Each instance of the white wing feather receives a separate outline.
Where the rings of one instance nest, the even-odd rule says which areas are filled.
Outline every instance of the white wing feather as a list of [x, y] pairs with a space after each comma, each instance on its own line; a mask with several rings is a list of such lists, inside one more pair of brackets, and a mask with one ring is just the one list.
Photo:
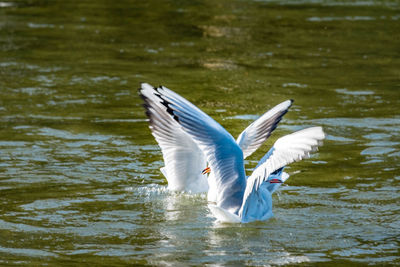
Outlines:
[[159, 99], [163, 100], [162, 104], [166, 106], [167, 110], [182, 127], [185, 132], [191, 137], [203, 152], [206, 157], [214, 176], [217, 192], [217, 206], [218, 206], [232, 213], [238, 213], [242, 203], [244, 190], [246, 186], [246, 181], [243, 160], [243, 153], [231, 135], [218, 123], [187, 100], [170, 90], [164, 87], [156, 88]]
[[241, 148], [243, 152], [243, 157], [246, 158], [259, 148], [275, 129], [282, 118], [288, 111], [292, 104], [294, 100], [288, 100], [279, 104], [270, 110], [265, 113], [255, 121], [248, 126], [239, 136], [236, 141]]
[[242, 206], [239, 212], [239, 216], [242, 217], [246, 210], [248, 204], [247, 201], [250, 194], [258, 189], [263, 182], [267, 180], [270, 174], [279, 169], [289, 164], [303, 159], [309, 157], [311, 151], [315, 151], [325, 137], [322, 127], [313, 127], [304, 129], [280, 138], [276, 141], [272, 149], [272, 152], [268, 158], [263, 158], [264, 162], [260, 162], [258, 166], [247, 180]]
[[150, 128], [152, 133], [159, 145], [163, 155], [165, 166], [161, 170], [168, 181], [168, 189], [175, 191], [190, 191], [194, 193], [205, 192], [208, 190], [207, 178], [201, 174], [202, 170], [206, 167], [206, 160], [201, 150], [189, 135], [182, 130], [181, 127], [168, 113], [165, 106], [160, 103], [160, 98], [155, 95], [156, 91], [149, 84], [141, 83], [140, 93], [145, 102], [146, 113], [150, 120]]

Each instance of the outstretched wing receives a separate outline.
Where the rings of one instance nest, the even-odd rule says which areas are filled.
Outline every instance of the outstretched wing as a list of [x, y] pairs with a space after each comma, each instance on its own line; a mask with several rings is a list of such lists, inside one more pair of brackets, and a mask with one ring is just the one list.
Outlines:
[[248, 126], [239, 136], [236, 141], [241, 148], [243, 152], [243, 157], [246, 158], [259, 148], [275, 129], [282, 118], [288, 111], [292, 104], [294, 100], [288, 100], [279, 104], [270, 110], [265, 113], [255, 121]]
[[232, 213], [238, 213], [242, 203], [244, 190], [246, 186], [246, 181], [243, 160], [243, 155], [241, 149], [236, 143], [233, 137], [219, 124], [210, 117], [181, 96], [164, 87], [156, 88], [158, 97], [163, 101], [162, 104], [166, 106], [167, 110], [180, 125], [185, 132], [190, 135], [203, 152], [208, 161], [215, 178], [217, 193], [217, 206], [225, 209]]
[[161, 169], [163, 173], [168, 181], [168, 188], [175, 191], [192, 191], [193, 193], [206, 192], [208, 189], [207, 181], [202, 177], [201, 171], [206, 167], [206, 160], [201, 150], [189, 135], [182, 130], [181, 127], [168, 113], [165, 106], [161, 104], [160, 98], [155, 95], [156, 92], [150, 84], [142, 83], [139, 92], [145, 103], [146, 113], [150, 120], [150, 128], [153, 135], [161, 148], [163, 155], [165, 167]]
[[248, 178], [244, 195], [243, 204], [239, 212], [239, 217], [246, 213], [249, 203], [248, 199], [251, 194], [259, 189], [260, 185], [275, 171], [293, 162], [303, 160], [301, 159], [309, 157], [311, 151], [315, 151], [325, 137], [322, 127], [310, 127], [285, 136], [278, 139], [270, 150], [260, 161], [260, 162], [250, 177]]

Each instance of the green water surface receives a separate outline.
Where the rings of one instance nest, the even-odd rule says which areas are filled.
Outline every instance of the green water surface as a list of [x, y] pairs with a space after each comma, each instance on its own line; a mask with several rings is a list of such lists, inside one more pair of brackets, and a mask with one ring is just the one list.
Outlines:
[[[400, 183], [400, 1], [369, 0], [344, 1], [336, 0], [266, 1], [220, 0], [169, 1], [41, 0], [0, 1], [0, 265], [103, 266], [129, 265], [181, 266], [196, 265], [216, 266], [321, 265], [400, 265], [399, 187]], [[257, 117], [275, 105], [287, 99], [295, 99], [294, 104], [270, 139], [246, 161], [248, 175], [278, 137], [309, 126], [323, 126], [327, 136], [324, 146], [311, 158], [291, 165], [287, 170], [292, 176], [273, 198], [274, 217], [268, 221], [245, 224], [218, 224], [208, 210], [206, 196], [167, 192], [165, 179], [158, 169], [163, 166], [161, 152], [150, 132], [140, 97], [137, 92], [140, 82], [166, 86], [190, 100], [220, 123], [235, 137]]]

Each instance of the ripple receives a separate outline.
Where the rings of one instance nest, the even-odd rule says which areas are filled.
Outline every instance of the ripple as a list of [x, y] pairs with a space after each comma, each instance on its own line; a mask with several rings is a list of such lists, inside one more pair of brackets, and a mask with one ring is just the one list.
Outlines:
[[350, 21], [369, 21], [376, 20], [376, 18], [375, 17], [367, 16], [347, 16], [343, 17], [313, 17], [307, 18], [307, 21], [316, 22], [320, 22], [341, 21], [345, 20]]
[[38, 134], [41, 135], [52, 137], [69, 140], [79, 140], [100, 141], [104, 141], [112, 139], [112, 136], [109, 136], [97, 134], [80, 134], [82, 133], [77, 134], [73, 134], [70, 132], [64, 130], [60, 130], [46, 127], [47, 128], [40, 128]]
[[385, 6], [394, 8], [398, 7], [398, 6], [397, 2], [384, 1], [384, 2], [380, 1], [370, 0], [345, 1], [335, 0], [328, 1], [324, 0], [281, 0], [256, 0], [261, 2], [276, 3], [280, 5], [300, 5], [309, 4], [327, 6], [363, 6], [367, 7], [374, 6]]
[[12, 2], [0, 2], [0, 8], [3, 8], [15, 6], [16, 4]]
[[148, 119], [101, 119], [97, 118], [93, 120], [93, 122], [100, 123], [132, 123], [143, 122], [147, 122], [150, 120]]
[[389, 154], [389, 157], [400, 157], [400, 151], [396, 152]]
[[270, 263], [271, 264], [276, 265], [280, 265], [297, 264], [306, 262], [310, 262], [310, 259], [306, 256], [293, 256], [289, 253], [286, 252], [284, 256], [278, 256], [277, 259], [272, 260]]
[[[31, 114], [27, 117], [32, 118], [38, 119], [51, 120], [61, 121], [66, 120], [71, 120], [75, 121], [82, 120], [82, 118], [80, 117], [61, 116], [53, 116], [45, 115], [35, 114]], [[33, 127], [31, 126], [25, 126], [28, 127]]]
[[361, 150], [361, 155], [378, 155], [389, 154], [389, 153], [394, 151], [397, 149], [385, 147], [369, 147], [371, 148], [367, 148], [362, 151]]
[[372, 95], [375, 93], [372, 91], [367, 90], [363, 91], [351, 91], [345, 88], [343, 89], [335, 89], [336, 92], [347, 95], [359, 96], [368, 95]]
[[0, 246], [0, 253], [5, 253], [15, 255], [20, 255], [32, 257], [58, 257], [58, 254], [50, 252], [43, 250], [38, 249], [18, 248], [4, 247]]
[[363, 137], [368, 139], [377, 140], [387, 139], [387, 138], [391, 137], [391, 135], [383, 133], [373, 133], [365, 135]]
[[0, 146], [9, 147], [24, 147], [28, 145], [29, 144], [28, 142], [20, 141], [0, 141]]
[[387, 141], [381, 140], [383, 141], [373, 141], [366, 144], [368, 146], [382, 146], [380, 147], [389, 146], [395, 146], [400, 144], [400, 142]]
[[50, 90], [45, 88], [37, 87], [27, 87], [23, 88], [20, 88], [17, 90], [16, 91], [27, 94], [32, 96], [33, 95], [49, 95], [53, 92]]
[[228, 117], [226, 117], [226, 119], [230, 119], [247, 120], [255, 120], [259, 118], [260, 117], [259, 115], [249, 114], [245, 114], [241, 115], [237, 115]]
[[234, 63], [234, 62], [230, 60], [214, 59], [209, 59], [211, 60], [206, 60], [201, 62], [201, 65], [206, 68], [214, 70], [219, 70], [217, 69], [224, 70], [232, 70], [238, 68], [238, 65]]
[[26, 232], [33, 233], [47, 233], [52, 231], [51, 229], [43, 227], [33, 226], [21, 223], [16, 223], [8, 222], [4, 220], [0, 219], [0, 229], [4, 229], [12, 231]]
[[286, 87], [293, 87], [302, 88], [306, 88], [309, 86], [305, 84], [295, 83], [285, 83], [281, 86]]
[[78, 198], [76, 199], [55, 199], [37, 200], [31, 203], [22, 205], [20, 207], [25, 210], [28, 211], [37, 210], [58, 209], [64, 208], [76, 203], [84, 203], [91, 202], [95, 201], [93, 199], [83, 198]]
[[120, 79], [119, 77], [115, 77], [103, 76], [98, 76], [96, 77], [90, 78], [90, 80], [97, 83], [99, 82], [103, 82], [105, 81], [110, 82], [119, 81]]
[[336, 136], [329, 134], [326, 136], [326, 140], [336, 141], [341, 142], [354, 142], [357, 140], [353, 139], [340, 136]]
[[37, 23], [33, 23], [31, 22], [27, 24], [29, 28], [55, 28], [55, 25], [53, 24], [47, 24], [43, 23], [41, 24]]

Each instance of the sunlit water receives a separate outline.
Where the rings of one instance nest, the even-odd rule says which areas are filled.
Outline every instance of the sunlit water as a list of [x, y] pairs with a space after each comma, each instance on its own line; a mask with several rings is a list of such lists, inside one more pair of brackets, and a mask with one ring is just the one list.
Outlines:
[[[332, 266], [354, 264], [400, 264], [399, 246], [400, 234], [399, 212], [400, 104], [400, 2], [393, 1], [108, 1], [0, 1], [0, 264], [103, 265], [132, 264], [157, 265], [244, 265], [327, 264]], [[206, 196], [167, 192], [165, 180], [158, 169], [163, 166], [161, 153], [149, 130], [137, 89], [142, 81], [156, 85], [163, 84], [188, 98], [218, 121], [236, 137], [250, 123], [269, 108], [287, 99], [295, 99], [294, 104], [268, 142], [246, 161], [248, 174], [278, 137], [305, 127], [322, 125], [328, 135], [324, 145], [312, 158], [292, 165], [287, 170], [293, 175], [274, 197], [274, 217], [268, 221], [245, 224], [217, 224], [207, 208]]]

